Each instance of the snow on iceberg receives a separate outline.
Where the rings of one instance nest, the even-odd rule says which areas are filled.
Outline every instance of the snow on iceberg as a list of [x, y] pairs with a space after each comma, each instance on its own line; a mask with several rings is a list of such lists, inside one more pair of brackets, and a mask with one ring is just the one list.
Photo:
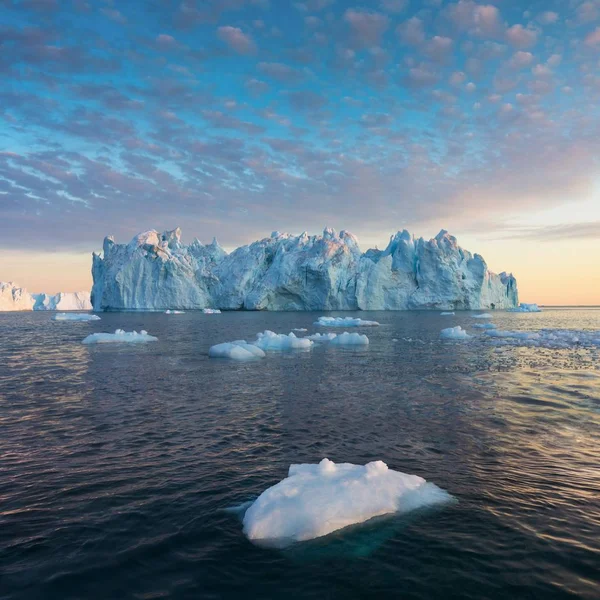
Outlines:
[[214, 358], [226, 358], [234, 360], [243, 361], [259, 358], [264, 358], [266, 355], [264, 351], [255, 345], [249, 344], [244, 340], [240, 340], [228, 343], [223, 343], [212, 346], [209, 350], [209, 357]]
[[118, 343], [142, 343], [159, 341], [156, 337], [149, 335], [147, 331], [143, 330], [138, 333], [137, 331], [127, 332], [121, 329], [117, 329], [114, 334], [106, 333], [95, 333], [88, 336], [83, 340], [82, 344]]
[[217, 309], [206, 308], [202, 310], [204, 314], [221, 314], [221, 310]]
[[484, 313], [482, 314], [472, 315], [473, 318], [484, 319], [489, 319], [493, 318], [492, 314]]
[[441, 331], [440, 336], [441, 339], [454, 340], [465, 340], [470, 338], [473, 336], [468, 335], [468, 333], [459, 326], [451, 328], [448, 328]]
[[544, 348], [551, 349], [587, 348], [600, 348], [600, 331], [573, 330], [551, 329], [543, 329], [536, 331], [504, 331], [500, 330], [486, 331], [486, 334], [495, 345], [501, 345]]
[[455, 312], [443, 312], [439, 314], [442, 316], [454, 316], [455, 314]]
[[346, 346], [367, 345], [369, 344], [369, 340], [367, 336], [363, 334], [353, 333], [344, 332], [331, 340], [331, 345], [336, 346]]
[[514, 308], [508, 309], [509, 312], [528, 313], [533, 313], [542, 312], [542, 311], [537, 304], [531, 304], [521, 303], [518, 308]]
[[313, 325], [327, 327], [370, 327], [379, 326], [379, 322], [373, 321], [363, 320], [359, 318], [341, 317], [320, 317]]
[[287, 335], [285, 334], [277, 334], [271, 331], [267, 330], [262, 333], [257, 333], [257, 339], [252, 344], [263, 350], [310, 350], [313, 344], [312, 340], [305, 337], [303, 338], [298, 338], [293, 332]]
[[264, 491], [245, 513], [243, 520], [244, 532], [250, 540], [279, 545], [321, 537], [348, 526], [361, 523], [378, 516], [406, 512], [420, 508], [449, 502], [453, 499], [447, 492], [418, 476], [391, 470], [383, 461], [371, 462], [363, 466], [346, 463], [337, 464], [325, 458], [318, 464], [298, 464], [290, 466], [287, 478]]
[[185, 314], [184, 311], [174, 310], [166, 310], [165, 313], [166, 314], [170, 315], [173, 314]]
[[494, 324], [490, 323], [480, 324], [479, 323], [472, 326], [475, 328], [488, 330], [492, 330], [497, 328], [498, 327]]
[[98, 316], [93, 314], [85, 313], [58, 313], [52, 317], [52, 320], [59, 321], [74, 321], [81, 322], [96, 321], [102, 319]]

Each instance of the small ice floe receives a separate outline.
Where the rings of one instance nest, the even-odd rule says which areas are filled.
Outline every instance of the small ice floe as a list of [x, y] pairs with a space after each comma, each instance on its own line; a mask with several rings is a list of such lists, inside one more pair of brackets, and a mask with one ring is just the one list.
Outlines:
[[317, 333], [304, 338], [318, 343], [329, 342], [337, 337], [337, 334], [333, 333]]
[[542, 312], [542, 311], [537, 304], [531, 304], [521, 303], [518, 308], [508, 309], [508, 312], [529, 313], [533, 313]]
[[320, 317], [313, 325], [328, 327], [372, 327], [379, 326], [379, 322], [373, 321], [363, 320], [359, 318], [343, 317]]
[[121, 329], [117, 329], [114, 334], [108, 333], [95, 333], [88, 336], [84, 339], [82, 343], [87, 344], [112, 343], [142, 343], [158, 341], [158, 338], [150, 335], [144, 330], [138, 333], [137, 331], [127, 332]]
[[100, 317], [94, 314], [84, 313], [58, 313], [52, 317], [52, 320], [57, 321], [70, 321], [83, 322], [96, 321], [101, 319]]
[[443, 312], [439, 314], [442, 316], [454, 316], [455, 314], [455, 312]]
[[184, 311], [176, 310], [167, 310], [166, 309], [165, 314], [184, 314]]
[[330, 344], [333, 346], [354, 346], [367, 345], [369, 344], [369, 340], [367, 336], [363, 334], [353, 333], [344, 332], [331, 340]]
[[297, 332], [306, 332], [309, 330], [305, 328], [293, 328], [292, 331]]
[[217, 309], [206, 308], [202, 310], [204, 314], [221, 314], [221, 310]]
[[474, 324], [473, 327], [475, 328], [488, 330], [492, 330], [497, 328], [498, 327], [494, 324], [490, 323], [485, 323], [487, 324]]
[[500, 345], [534, 347], [553, 349], [586, 348], [600, 348], [600, 331], [572, 330], [548, 329], [543, 329], [536, 331], [513, 331], [493, 330], [485, 332], [493, 344]]
[[302, 338], [298, 338], [292, 331], [289, 335], [283, 334], [278, 334], [268, 330], [257, 334], [257, 339], [252, 344], [264, 350], [310, 350], [314, 342], [306, 337]]
[[468, 333], [459, 326], [451, 328], [448, 328], [441, 331], [440, 336], [441, 339], [454, 340], [465, 340], [470, 338], [473, 336], [468, 335]]
[[209, 350], [209, 357], [214, 358], [226, 358], [234, 360], [243, 361], [260, 358], [264, 358], [266, 355], [264, 351], [256, 346], [248, 343], [244, 340], [240, 340], [228, 343], [223, 343], [212, 346]]
[[453, 499], [447, 492], [418, 476], [391, 470], [383, 461], [371, 462], [363, 466], [346, 463], [337, 464], [325, 458], [318, 464], [298, 464], [290, 466], [287, 478], [264, 491], [245, 513], [243, 520], [244, 532], [250, 540], [266, 544], [281, 545], [321, 537], [348, 526], [361, 523], [378, 516], [396, 513], [403, 513], [420, 508], [449, 502]]
[[488, 313], [484, 313], [482, 314], [472, 315], [473, 318], [484, 319], [490, 319], [494, 317], [490, 314]]

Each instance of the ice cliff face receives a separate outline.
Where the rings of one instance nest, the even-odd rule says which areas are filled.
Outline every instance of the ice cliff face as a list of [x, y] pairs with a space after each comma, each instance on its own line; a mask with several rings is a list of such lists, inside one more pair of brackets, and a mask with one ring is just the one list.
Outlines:
[[93, 277], [92, 302], [95, 310], [126, 309], [153, 310], [206, 308], [264, 310], [371, 310], [512, 308], [518, 306], [517, 282], [512, 275], [491, 273], [482, 257], [459, 248], [455, 238], [443, 230], [432, 240], [416, 239], [405, 230], [392, 236], [386, 250], [368, 250], [363, 255], [353, 234], [326, 228], [321, 236], [293, 235], [274, 232], [271, 236], [227, 254], [215, 241], [205, 246], [197, 240], [187, 246], [182, 244], [180, 229], [161, 233], [150, 231], [138, 235], [127, 245], [115, 243], [112, 237], [105, 238], [102, 256], [94, 253], [92, 271]]
[[60, 293], [53, 295], [43, 294], [31, 294], [25, 289], [12, 282], [0, 282], [0, 311], [61, 310], [59, 311], [82, 310], [91, 310], [92, 308], [89, 292]]

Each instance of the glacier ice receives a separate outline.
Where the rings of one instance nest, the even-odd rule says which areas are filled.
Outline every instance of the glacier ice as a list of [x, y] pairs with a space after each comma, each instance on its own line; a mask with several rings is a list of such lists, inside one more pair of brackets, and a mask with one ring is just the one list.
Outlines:
[[251, 343], [263, 350], [310, 350], [313, 344], [312, 340], [305, 337], [298, 338], [292, 331], [289, 335], [283, 334], [278, 334], [268, 330], [257, 334], [257, 340]]
[[314, 325], [326, 327], [374, 327], [379, 326], [379, 323], [375, 321], [363, 320], [359, 318], [341, 317], [319, 317]]
[[367, 345], [369, 344], [369, 340], [367, 336], [363, 334], [353, 333], [344, 332], [331, 340], [331, 346], [346, 346]]
[[24, 288], [13, 282], [0, 282], [0, 311], [12, 311], [33, 310], [38, 311], [47, 310], [52, 311], [56, 310], [67, 311], [75, 310], [79, 311], [84, 310], [92, 310], [92, 306], [89, 292], [62, 292], [55, 294], [31, 294]]
[[52, 320], [59, 321], [66, 321], [85, 322], [101, 320], [101, 318], [95, 314], [83, 313], [58, 313], [52, 317]]
[[464, 330], [459, 326], [451, 328], [443, 329], [440, 334], [440, 339], [455, 340], [464, 340], [468, 339], [472, 337]]
[[113, 334], [109, 333], [95, 333], [88, 336], [83, 340], [83, 344], [123, 343], [142, 343], [159, 341], [156, 337], [149, 335], [147, 331], [143, 330], [139, 333], [136, 331], [128, 332], [118, 328]]
[[382, 461], [374, 461], [363, 466], [346, 463], [335, 463], [325, 458], [318, 464], [294, 464], [290, 466], [287, 477], [261, 494], [247, 510], [243, 519], [244, 532], [250, 540], [279, 545], [321, 537], [348, 526], [361, 523], [378, 516], [407, 512], [423, 507], [449, 502], [453, 499], [447, 492], [418, 476], [392, 470]]
[[542, 312], [542, 311], [537, 304], [531, 304], [521, 303], [518, 308], [513, 308], [509, 309], [510, 312], [533, 313]]
[[264, 358], [266, 355], [264, 351], [255, 345], [249, 344], [244, 340], [240, 340], [227, 343], [222, 343], [212, 346], [209, 350], [209, 357], [214, 358], [226, 358], [234, 360], [243, 361], [259, 358]]
[[180, 229], [160, 233], [154, 230], [138, 234], [127, 244], [117, 244], [112, 237], [105, 238], [102, 253], [94, 253], [92, 268], [93, 279], [92, 302], [96, 310], [115, 309], [163, 310], [213, 308], [235, 310], [398, 310], [424, 308], [444, 310], [453, 309], [509, 308], [518, 306], [517, 283], [512, 275], [491, 273], [482, 257], [460, 248], [455, 238], [443, 230], [432, 240], [416, 239], [405, 230], [392, 236], [386, 249], [361, 252], [356, 238], [350, 233], [326, 228], [321, 236], [297, 235], [275, 232], [269, 237], [239, 248], [228, 255], [215, 241], [205, 246], [197, 240], [188, 245], [182, 244]]

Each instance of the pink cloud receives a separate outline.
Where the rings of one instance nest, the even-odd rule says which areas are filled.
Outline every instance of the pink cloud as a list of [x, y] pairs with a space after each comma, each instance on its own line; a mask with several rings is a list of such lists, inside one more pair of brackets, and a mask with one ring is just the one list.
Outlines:
[[422, 44], [425, 40], [425, 35], [423, 23], [418, 17], [412, 17], [398, 26], [396, 30], [397, 33], [401, 42], [407, 45], [411, 45], [416, 46]]
[[537, 40], [537, 32], [531, 28], [526, 28], [519, 24], [515, 24], [506, 31], [506, 38], [509, 43], [515, 47], [520, 48], [527, 48], [536, 44]]
[[389, 25], [389, 19], [385, 15], [378, 13], [352, 9], [347, 9], [344, 15], [344, 19], [349, 25], [352, 31], [353, 36], [358, 45], [363, 47], [378, 46], [383, 35]]
[[240, 54], [252, 54], [256, 52], [256, 45], [250, 36], [242, 32], [240, 28], [229, 26], [220, 26], [217, 31], [217, 35], [219, 39], [228, 45], [231, 49]]
[[600, 45], [600, 27], [597, 27], [596, 29], [588, 34], [585, 39], [585, 44], [589, 46], [596, 46]]
[[514, 53], [509, 62], [509, 67], [516, 70], [524, 68], [530, 65], [533, 61], [533, 55], [529, 52], [522, 51], [518, 51]]
[[559, 17], [558, 13], [551, 11], [545, 11], [539, 15], [538, 19], [540, 23], [547, 25], [556, 23], [558, 21]]

